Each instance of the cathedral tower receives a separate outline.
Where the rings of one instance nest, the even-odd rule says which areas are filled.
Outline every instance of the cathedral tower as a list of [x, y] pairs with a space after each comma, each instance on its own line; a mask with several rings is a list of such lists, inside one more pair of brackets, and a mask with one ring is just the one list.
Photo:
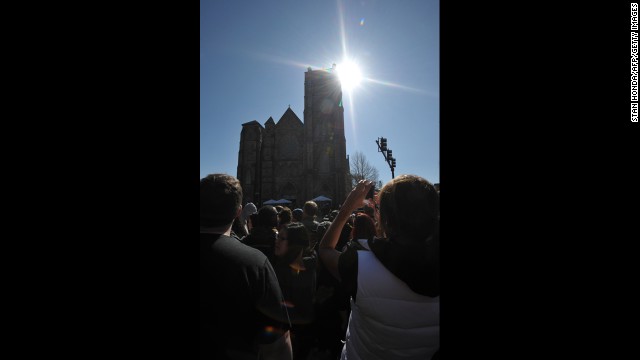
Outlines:
[[306, 197], [310, 199], [319, 195], [328, 196], [340, 205], [344, 200], [349, 186], [349, 167], [346, 155], [346, 143], [344, 131], [344, 109], [342, 103], [342, 94], [341, 85], [334, 66], [330, 69], [313, 70], [309, 68], [305, 74], [304, 137], [305, 151], [303, 159], [304, 163]]

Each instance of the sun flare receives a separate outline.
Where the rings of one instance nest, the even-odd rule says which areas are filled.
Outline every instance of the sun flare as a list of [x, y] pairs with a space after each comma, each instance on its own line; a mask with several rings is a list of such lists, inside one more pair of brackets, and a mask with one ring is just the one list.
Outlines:
[[362, 79], [362, 75], [360, 70], [357, 64], [351, 61], [346, 61], [336, 66], [336, 68], [343, 90], [349, 92], [355, 88], [359, 85]]

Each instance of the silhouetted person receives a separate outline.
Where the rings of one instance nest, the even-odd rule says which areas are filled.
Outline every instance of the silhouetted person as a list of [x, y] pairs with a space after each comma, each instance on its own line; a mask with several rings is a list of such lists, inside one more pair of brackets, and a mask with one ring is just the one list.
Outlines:
[[358, 250], [369, 250], [368, 243], [370, 241], [372, 241], [376, 234], [376, 227], [374, 221], [368, 214], [364, 213], [357, 213], [353, 221], [353, 224], [351, 236], [351, 240], [348, 242], [348, 246], [356, 248]]
[[303, 212], [302, 219], [301, 223], [305, 226], [309, 234], [310, 243], [311, 249], [317, 249], [319, 242], [327, 228], [328, 228], [329, 222], [317, 222], [318, 207], [317, 203], [313, 201], [306, 201], [303, 207]]
[[367, 244], [370, 250], [357, 250], [352, 248], [342, 253], [334, 249], [343, 226], [354, 210], [360, 207], [373, 183], [369, 181], [360, 181], [347, 197], [338, 215], [321, 240], [319, 251], [322, 262], [351, 296], [351, 312], [341, 359], [357, 360], [410, 359], [423, 360], [432, 358], [439, 348], [439, 197], [433, 185], [424, 179], [414, 175], [402, 175], [390, 181], [379, 191], [379, 220], [387, 239], [375, 238]]
[[313, 324], [315, 320], [315, 311], [314, 307], [316, 288], [316, 273], [318, 260], [316, 252], [310, 248], [309, 237], [307, 230], [301, 223], [296, 222], [284, 225], [279, 232], [275, 248], [275, 259], [274, 267], [285, 301], [288, 307], [290, 319], [292, 324], [292, 346], [295, 360], [301, 359], [305, 360], [314, 343]]
[[295, 208], [292, 212], [292, 222], [301, 222], [303, 217], [303, 210], [300, 208]]
[[278, 214], [278, 230], [280, 230], [283, 226], [292, 222], [292, 210], [287, 207], [283, 207], [281, 211]]
[[244, 237], [248, 235], [248, 234], [245, 227], [241, 226], [240, 219], [238, 216], [233, 222], [231, 232], [231, 236], [238, 239], [238, 240], [242, 240]]
[[287, 310], [283, 303], [283, 297], [274, 271], [266, 256], [259, 251], [243, 244], [235, 238], [230, 237], [232, 222], [241, 212], [242, 189], [239, 181], [234, 177], [224, 174], [212, 174], [200, 180], [200, 359], [257, 359], [260, 353], [263, 359], [292, 359]]
[[277, 230], [277, 212], [274, 206], [269, 205], [265, 205], [258, 211], [257, 215], [252, 215], [251, 218], [252, 227], [248, 236], [244, 237], [242, 240], [243, 243], [259, 250], [265, 254], [269, 260], [273, 262], [274, 258], [274, 249]]

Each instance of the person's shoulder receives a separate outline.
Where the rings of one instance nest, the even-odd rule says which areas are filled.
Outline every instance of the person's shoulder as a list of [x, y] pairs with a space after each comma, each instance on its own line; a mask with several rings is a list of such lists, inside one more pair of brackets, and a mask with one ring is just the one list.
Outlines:
[[257, 265], [262, 265], [268, 261], [267, 256], [263, 252], [256, 248], [240, 243], [239, 243], [237, 249], [239, 253], [249, 261]]
[[235, 238], [222, 235], [216, 242], [218, 246], [214, 246], [214, 250], [215, 250], [230, 260], [232, 260], [236, 263], [253, 266], [261, 266], [268, 261], [267, 257], [261, 251], [246, 244]]
[[314, 233], [316, 230], [317, 226], [317, 222], [308, 220], [304, 220], [300, 222], [304, 225], [304, 226], [310, 233]]

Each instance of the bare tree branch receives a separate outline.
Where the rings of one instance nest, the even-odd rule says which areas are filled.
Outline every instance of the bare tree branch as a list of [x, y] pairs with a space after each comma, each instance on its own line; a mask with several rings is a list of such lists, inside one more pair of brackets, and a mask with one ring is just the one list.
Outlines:
[[377, 169], [368, 162], [365, 156], [362, 152], [357, 151], [351, 158], [350, 165], [352, 186], [356, 185], [358, 181], [363, 180], [370, 180], [375, 182], [373, 183], [379, 183], [379, 173]]

